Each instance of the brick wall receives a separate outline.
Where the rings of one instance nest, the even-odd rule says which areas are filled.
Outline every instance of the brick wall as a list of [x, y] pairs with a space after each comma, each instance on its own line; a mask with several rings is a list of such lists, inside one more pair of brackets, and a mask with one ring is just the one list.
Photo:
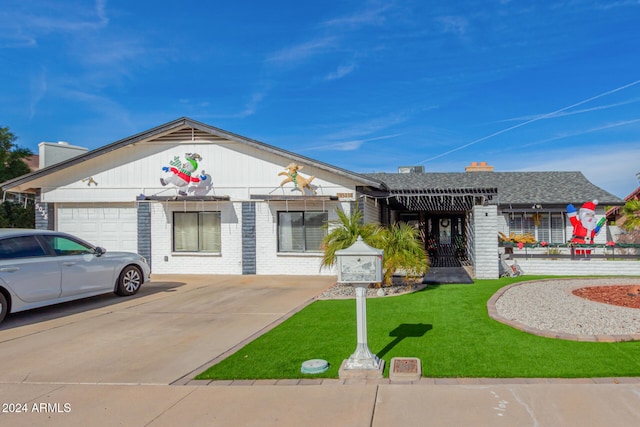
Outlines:
[[487, 206], [475, 206], [473, 209], [473, 219], [472, 223], [473, 229], [473, 245], [474, 277], [477, 279], [493, 279], [499, 277], [499, 267], [497, 226], [497, 208], [494, 204]]
[[242, 274], [256, 274], [256, 211], [255, 202], [242, 202]]
[[138, 253], [146, 258], [151, 266], [152, 259], [151, 258], [152, 253], [151, 244], [151, 211], [149, 203], [137, 202], [137, 219]]
[[39, 190], [35, 201], [35, 229], [54, 230], [55, 228], [55, 204], [51, 204], [41, 201], [40, 195]]
[[[153, 249], [152, 259], [153, 271], [157, 274], [242, 274], [242, 215], [242, 203], [215, 202], [208, 202], [168, 203], [159, 202], [150, 204], [151, 212], [151, 238]], [[172, 211], [184, 211], [221, 211], [221, 240], [222, 252], [218, 254], [182, 254], [172, 253]]]
[[290, 203], [280, 202], [256, 203], [256, 267], [257, 274], [321, 275], [336, 275], [334, 269], [321, 268], [322, 253], [278, 253], [277, 242], [278, 242], [277, 211], [314, 210], [326, 210], [330, 221], [338, 219], [335, 210], [336, 206], [341, 205], [345, 212], [349, 213], [349, 202], [309, 202], [305, 204], [300, 202]]

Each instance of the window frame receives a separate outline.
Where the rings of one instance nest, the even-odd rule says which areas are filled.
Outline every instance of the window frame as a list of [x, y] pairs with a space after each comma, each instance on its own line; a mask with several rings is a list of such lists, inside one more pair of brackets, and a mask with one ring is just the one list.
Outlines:
[[[322, 230], [322, 238], [327, 235], [328, 211], [326, 210], [288, 210], [284, 211], [277, 211], [277, 253], [284, 254], [318, 254], [322, 253], [321, 242], [321, 238], [316, 250], [307, 248], [309, 241], [307, 230], [308, 229]], [[295, 251], [293, 247], [288, 250], [282, 249], [282, 228], [283, 224], [282, 215], [296, 214], [301, 214], [302, 219], [301, 232], [302, 236], [301, 241], [301, 249]], [[319, 227], [312, 227], [306, 225], [311, 219], [306, 217], [309, 214], [322, 214], [322, 225]]]
[[[566, 221], [566, 217], [564, 212], [545, 211], [546, 212], [522, 212], [510, 212], [506, 213], [507, 217], [508, 234], [513, 233], [517, 235], [522, 235], [530, 232], [538, 241], [545, 241], [551, 244], [563, 244], [567, 243]], [[543, 215], [541, 218], [541, 225], [536, 225], [532, 215]], [[562, 236], [562, 241], [553, 241], [554, 236], [558, 236], [560, 233]], [[546, 231], [542, 228], [546, 227]]]
[[[179, 254], [196, 254], [219, 255], [222, 251], [222, 237], [221, 228], [222, 226], [221, 211], [172, 211], [172, 253]], [[195, 227], [195, 236], [197, 243], [196, 248], [182, 249], [177, 249], [176, 243], [179, 239], [176, 238], [177, 228], [177, 215], [195, 215], [196, 222]], [[203, 248], [204, 241], [203, 238], [203, 228], [207, 225], [202, 223], [203, 214], [209, 215], [213, 214], [217, 216], [217, 230], [214, 231], [215, 235], [215, 240], [214, 245], [218, 247], [211, 250], [207, 250]]]
[[[22, 236], [16, 236], [0, 239], [1, 245], [7, 244], [7, 250], [12, 246], [16, 249], [10, 252], [2, 250], [0, 254], [0, 261], [4, 261], [24, 259], [50, 257], [54, 255], [49, 250], [49, 248], [43, 245], [37, 235], [26, 235]], [[30, 251], [26, 250], [25, 246], [21, 244], [21, 240], [28, 241], [32, 244], [28, 247]], [[39, 249], [42, 253], [35, 253], [35, 249]]]

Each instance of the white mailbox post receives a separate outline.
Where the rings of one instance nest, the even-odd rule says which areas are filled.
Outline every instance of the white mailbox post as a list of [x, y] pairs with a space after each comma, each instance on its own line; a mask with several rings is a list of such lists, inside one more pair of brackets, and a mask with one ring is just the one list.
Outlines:
[[359, 235], [357, 242], [348, 248], [336, 251], [338, 267], [338, 282], [350, 284], [354, 286], [356, 294], [357, 338], [357, 344], [355, 352], [348, 359], [343, 362], [342, 369], [349, 370], [373, 370], [380, 371], [383, 366], [383, 362], [369, 350], [367, 340], [366, 299], [366, 293], [368, 286], [372, 283], [382, 282], [382, 263], [384, 251], [373, 248], [365, 243]]

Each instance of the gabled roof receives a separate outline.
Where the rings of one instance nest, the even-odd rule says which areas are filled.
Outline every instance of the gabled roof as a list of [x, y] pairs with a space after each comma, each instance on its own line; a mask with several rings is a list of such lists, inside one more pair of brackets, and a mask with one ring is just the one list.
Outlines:
[[499, 205], [513, 205], [530, 206], [534, 203], [543, 205], [565, 205], [569, 203], [578, 204], [597, 199], [601, 206], [610, 205], [623, 205], [624, 201], [618, 197], [598, 187], [592, 183], [580, 172], [463, 172], [461, 173], [381, 173], [366, 174], [373, 179], [382, 181], [391, 192], [401, 192], [415, 190], [430, 190], [451, 191], [465, 189], [497, 189]]
[[185, 137], [205, 134], [209, 138], [213, 136], [220, 140], [228, 140], [243, 144], [274, 154], [281, 156], [302, 164], [315, 167], [356, 181], [361, 184], [381, 188], [383, 184], [371, 177], [356, 173], [291, 152], [205, 124], [188, 118], [184, 117], [93, 150], [84, 154], [2, 183], [0, 185], [3, 191], [10, 191], [14, 188], [63, 169], [74, 166], [86, 161], [106, 154], [132, 144], [147, 140], [155, 139], [172, 138], [174, 133], [182, 133]]

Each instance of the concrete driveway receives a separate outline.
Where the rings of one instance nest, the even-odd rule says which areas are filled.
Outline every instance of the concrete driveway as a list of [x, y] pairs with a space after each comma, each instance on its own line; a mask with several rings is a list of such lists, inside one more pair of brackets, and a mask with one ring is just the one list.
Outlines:
[[302, 307], [336, 281], [335, 277], [263, 276], [155, 275], [152, 281], [144, 285], [138, 295], [128, 298], [107, 295], [9, 316], [0, 326], [0, 383], [170, 384], [208, 365], [213, 360], [248, 339], [266, 331], [287, 314]]

